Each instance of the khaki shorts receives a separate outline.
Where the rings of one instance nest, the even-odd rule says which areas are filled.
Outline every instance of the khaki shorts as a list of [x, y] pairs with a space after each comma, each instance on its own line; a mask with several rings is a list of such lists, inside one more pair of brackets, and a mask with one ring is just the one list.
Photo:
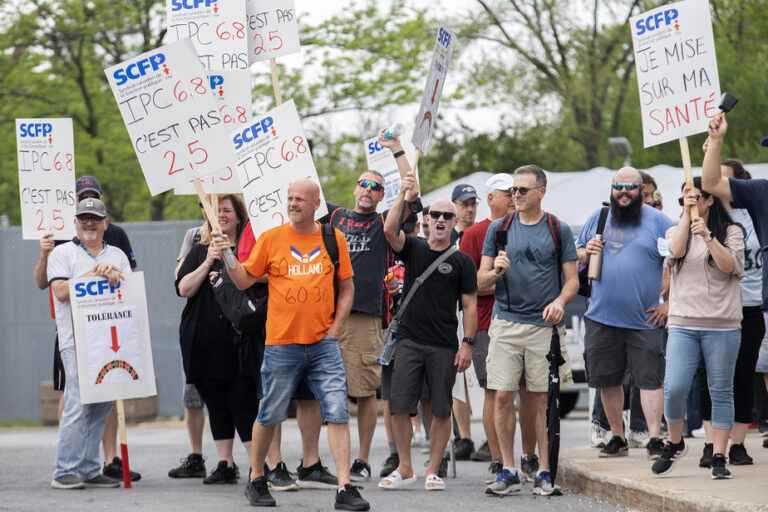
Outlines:
[[[548, 392], [549, 362], [546, 357], [549, 352], [553, 328], [520, 323], [494, 318], [489, 329], [490, 343], [486, 361], [487, 373], [487, 388], [493, 390], [518, 391], [523, 382], [529, 392]], [[560, 336], [562, 357], [566, 362], [560, 366], [560, 384], [572, 382], [572, 378], [565, 343], [565, 329], [560, 327]]]
[[383, 337], [380, 317], [361, 313], [351, 313], [344, 325], [339, 341], [343, 360], [347, 371], [348, 393], [350, 397], [361, 398], [375, 396], [381, 381], [381, 367], [377, 361], [383, 347]]

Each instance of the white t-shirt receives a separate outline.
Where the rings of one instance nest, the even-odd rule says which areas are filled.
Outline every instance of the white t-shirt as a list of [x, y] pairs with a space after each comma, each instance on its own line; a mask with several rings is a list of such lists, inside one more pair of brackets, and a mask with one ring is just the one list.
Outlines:
[[[92, 271], [95, 266], [100, 263], [107, 263], [117, 266], [124, 275], [132, 271], [127, 257], [123, 251], [117, 247], [105, 244], [99, 254], [95, 257], [91, 256], [81, 244], [71, 241], [55, 247], [48, 258], [47, 275], [49, 283], [58, 280], [67, 280], [80, 277]], [[60, 350], [67, 348], [74, 347], [75, 342], [74, 337], [71, 307], [70, 302], [59, 301], [53, 293], [55, 309], [56, 323]]]
[[745, 231], [745, 251], [744, 274], [740, 282], [742, 294], [742, 301], [744, 306], [758, 306], [762, 304], [762, 258], [760, 252], [761, 248], [754, 227], [752, 220], [746, 209], [735, 209], [730, 212], [732, 220], [742, 225]]

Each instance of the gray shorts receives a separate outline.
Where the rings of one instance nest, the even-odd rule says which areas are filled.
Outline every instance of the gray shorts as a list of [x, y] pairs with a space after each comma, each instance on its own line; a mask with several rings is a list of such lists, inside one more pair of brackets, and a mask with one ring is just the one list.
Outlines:
[[662, 387], [664, 380], [664, 331], [659, 329], [641, 330], [614, 327], [602, 324], [585, 317], [585, 348], [586, 356], [585, 361], [589, 386], [599, 388], [622, 386], [627, 369], [631, 373], [635, 386], [642, 390], [654, 390]]
[[[768, 373], [768, 332], [764, 338], [761, 345], [755, 371], [757, 373]], [[766, 325], [768, 325], [768, 312], [764, 312], [764, 318], [766, 322]]]
[[486, 357], [487, 359], [490, 338], [487, 330], [480, 330], [476, 332], [472, 354], [472, 361], [478, 382], [483, 389], [486, 389], [487, 383]]
[[199, 392], [194, 384], [185, 384], [183, 395], [183, 399], [184, 407], [188, 409], [201, 409], [205, 406]]

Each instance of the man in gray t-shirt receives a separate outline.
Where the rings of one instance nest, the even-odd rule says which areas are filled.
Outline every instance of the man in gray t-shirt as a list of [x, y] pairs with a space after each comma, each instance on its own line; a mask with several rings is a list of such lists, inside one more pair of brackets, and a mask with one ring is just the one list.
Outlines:
[[[516, 210], [511, 223], [501, 219], [491, 224], [486, 235], [478, 278], [480, 289], [495, 283], [495, 302], [489, 334], [491, 340], [487, 358], [487, 388], [495, 392], [495, 421], [503, 459], [503, 468], [486, 491], [491, 494], [504, 495], [521, 490], [521, 485], [514, 457], [514, 426], [507, 419], [515, 416], [513, 399], [523, 379], [536, 411], [536, 434], [541, 468], [534, 480], [534, 494], [548, 495], [554, 492], [553, 481], [549, 472], [546, 417], [549, 363], [546, 357], [549, 352], [553, 326], [562, 326], [565, 305], [575, 297], [579, 287], [576, 266], [576, 253], [570, 228], [560, 222], [540, 208], [546, 189], [546, 174], [534, 164], [516, 169], [512, 190]], [[561, 381], [570, 380], [570, 369], [564, 364], [560, 367]], [[505, 244], [496, 234], [508, 226]], [[559, 238], [559, 255], [555, 242]], [[568, 360], [563, 346], [563, 359]]]

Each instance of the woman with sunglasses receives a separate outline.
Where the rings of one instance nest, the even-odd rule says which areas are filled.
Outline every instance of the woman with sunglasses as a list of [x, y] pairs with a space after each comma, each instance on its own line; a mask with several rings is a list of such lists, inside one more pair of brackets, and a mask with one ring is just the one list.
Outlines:
[[[744, 268], [744, 237], [742, 228], [732, 220], [719, 199], [701, 191], [701, 179], [695, 177], [692, 188], [684, 187], [684, 211], [677, 226], [669, 229], [667, 236], [671, 270], [669, 326], [664, 387], [665, 402], [664, 407], [669, 430], [669, 438], [660, 457], [651, 467], [655, 475], [668, 474], [676, 461], [686, 453], [686, 446], [682, 437], [686, 409], [686, 401], [699, 363], [703, 358], [712, 404], [712, 427], [713, 451], [711, 475], [713, 479], [726, 479], [732, 476], [726, 465], [725, 452], [734, 418], [733, 379], [741, 338], [742, 302], [739, 282]], [[691, 212], [695, 207], [697, 215], [692, 219]]]

